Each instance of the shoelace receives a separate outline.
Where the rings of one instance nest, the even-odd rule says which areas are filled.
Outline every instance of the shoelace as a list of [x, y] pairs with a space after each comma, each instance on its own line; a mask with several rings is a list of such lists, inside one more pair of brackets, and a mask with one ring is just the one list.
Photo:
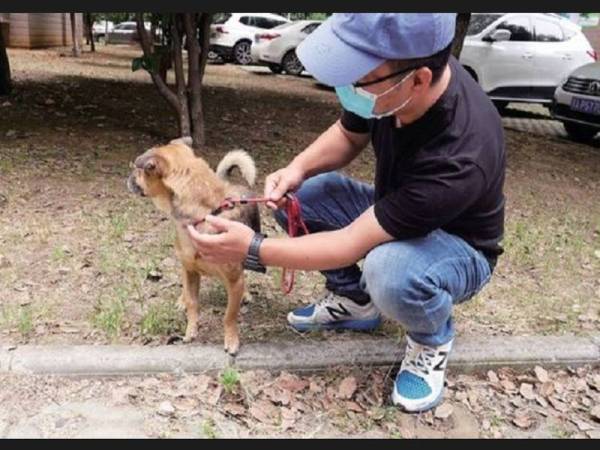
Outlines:
[[414, 344], [409, 341], [405, 358], [407, 368], [416, 374], [425, 376], [429, 375], [430, 370], [434, 363], [433, 359], [436, 357], [436, 351], [429, 347], [417, 344]]

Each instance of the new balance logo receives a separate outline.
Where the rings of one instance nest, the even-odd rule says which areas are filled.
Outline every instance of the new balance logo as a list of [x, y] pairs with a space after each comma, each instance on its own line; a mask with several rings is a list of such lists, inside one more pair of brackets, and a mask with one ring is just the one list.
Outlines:
[[331, 306], [327, 306], [326, 308], [330, 315], [336, 320], [338, 320], [340, 315], [347, 316], [351, 316], [351, 313], [340, 303], [338, 303], [337, 306], [340, 309], [337, 309]]
[[444, 369], [444, 365], [447, 359], [448, 353], [449, 352], [439, 352], [439, 354], [442, 358], [440, 362], [435, 366], [433, 370], [438, 371], [443, 371]]

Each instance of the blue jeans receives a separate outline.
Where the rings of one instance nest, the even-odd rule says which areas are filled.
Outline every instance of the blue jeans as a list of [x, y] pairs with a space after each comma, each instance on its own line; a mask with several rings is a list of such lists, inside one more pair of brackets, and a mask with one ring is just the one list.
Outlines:
[[[322, 271], [326, 279], [326, 289], [362, 304], [371, 300], [385, 316], [400, 323], [413, 340], [424, 345], [437, 346], [449, 342], [454, 336], [454, 327], [451, 315], [453, 305], [460, 303], [474, 296], [491, 278], [490, 266], [483, 254], [472, 247], [459, 237], [438, 229], [422, 237], [388, 242], [378, 246], [369, 251], [365, 258], [362, 271], [357, 264], [339, 269]], [[341, 175], [335, 171], [316, 176], [305, 181], [296, 194], [301, 204], [302, 215], [309, 232], [330, 231], [346, 227], [374, 203], [374, 190], [372, 186]], [[274, 215], [278, 223], [286, 229], [287, 218], [284, 210], [277, 210]]]

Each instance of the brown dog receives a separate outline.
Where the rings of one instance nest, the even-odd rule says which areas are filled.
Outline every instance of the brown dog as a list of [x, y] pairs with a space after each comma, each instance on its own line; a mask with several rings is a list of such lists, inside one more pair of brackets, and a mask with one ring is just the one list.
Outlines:
[[[232, 168], [237, 167], [250, 187], [254, 184], [256, 173], [254, 161], [246, 152], [239, 150], [230, 152], [220, 161], [215, 174], [202, 158], [196, 157], [191, 149], [179, 138], [164, 146], [152, 148], [137, 158], [127, 184], [131, 192], [151, 198], [156, 207], [172, 217], [177, 233], [175, 247], [176, 254], [183, 266], [183, 291], [179, 301], [187, 313], [187, 325], [184, 342], [191, 342], [198, 334], [198, 298], [201, 275], [218, 277], [226, 287], [228, 302], [224, 320], [224, 346], [228, 353], [235, 354], [239, 347], [239, 339], [237, 322], [240, 306], [244, 293], [244, 272], [241, 264], [214, 264], [203, 261], [197, 254], [185, 225], [203, 218], [221, 204], [225, 198], [250, 195], [248, 187], [234, 184], [229, 179]], [[260, 219], [256, 204], [237, 206], [233, 209], [222, 212], [219, 216], [244, 223], [260, 232]], [[197, 230], [207, 232], [215, 232], [206, 224], [199, 224]]]

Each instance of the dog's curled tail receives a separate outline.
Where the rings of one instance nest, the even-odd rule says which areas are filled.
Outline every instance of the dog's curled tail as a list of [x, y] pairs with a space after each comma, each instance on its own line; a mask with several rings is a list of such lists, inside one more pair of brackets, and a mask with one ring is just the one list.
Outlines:
[[233, 168], [238, 167], [243, 177], [250, 186], [254, 185], [256, 178], [256, 168], [253, 158], [245, 151], [240, 149], [228, 152], [219, 163], [216, 170], [216, 175], [223, 179], [228, 179]]

